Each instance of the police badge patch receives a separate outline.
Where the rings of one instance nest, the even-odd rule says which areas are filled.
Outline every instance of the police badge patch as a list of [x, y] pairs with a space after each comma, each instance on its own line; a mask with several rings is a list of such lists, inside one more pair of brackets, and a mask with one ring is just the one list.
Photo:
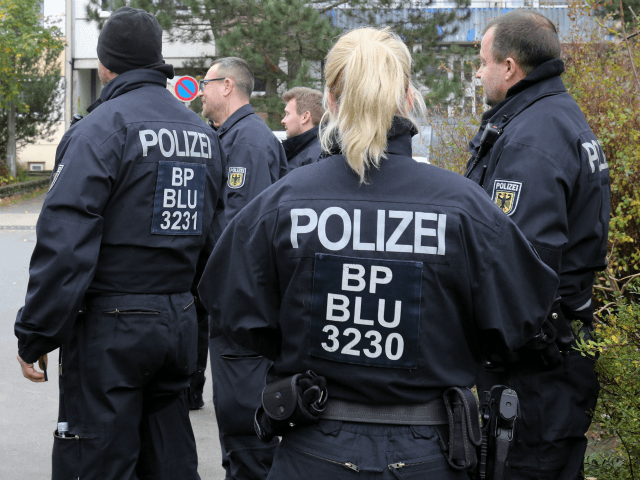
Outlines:
[[494, 182], [494, 186], [492, 194], [492, 199], [497, 206], [506, 214], [510, 217], [516, 210], [522, 188], [522, 183], [519, 182], [497, 179]]
[[49, 187], [48, 192], [53, 188], [61, 173], [63, 169], [64, 165], [65, 164], [60, 164], [52, 179]]
[[229, 167], [228, 184], [229, 188], [236, 189], [240, 188], [244, 185], [246, 176], [246, 168], [242, 167]]

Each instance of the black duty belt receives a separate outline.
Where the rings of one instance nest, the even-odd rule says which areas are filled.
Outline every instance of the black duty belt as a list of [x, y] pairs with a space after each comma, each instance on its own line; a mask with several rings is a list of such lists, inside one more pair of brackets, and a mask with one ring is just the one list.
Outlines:
[[441, 425], [449, 423], [449, 419], [443, 399], [439, 398], [423, 404], [405, 405], [372, 405], [329, 399], [321, 419], [328, 420], [336, 420], [352, 422], [406, 425]]

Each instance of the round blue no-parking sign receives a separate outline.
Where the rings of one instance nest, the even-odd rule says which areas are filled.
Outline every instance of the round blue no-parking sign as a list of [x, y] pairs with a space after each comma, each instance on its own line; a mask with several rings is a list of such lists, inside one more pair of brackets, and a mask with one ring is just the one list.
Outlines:
[[175, 83], [174, 90], [175, 94], [178, 99], [184, 102], [189, 102], [195, 99], [198, 93], [198, 82], [193, 77], [187, 76], [180, 77]]

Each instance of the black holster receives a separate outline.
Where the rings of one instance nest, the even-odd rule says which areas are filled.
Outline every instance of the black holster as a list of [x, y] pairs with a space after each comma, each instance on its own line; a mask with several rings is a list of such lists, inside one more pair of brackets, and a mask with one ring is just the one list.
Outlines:
[[486, 401], [482, 408], [481, 418], [482, 422], [482, 442], [479, 449], [479, 460], [475, 474], [471, 476], [476, 480], [508, 480], [509, 474], [508, 451], [514, 439], [516, 422], [519, 412], [519, 404], [516, 392], [503, 385], [496, 385], [488, 392], [484, 392]]
[[280, 436], [296, 427], [317, 422], [325, 409], [328, 398], [328, 393], [324, 377], [320, 377], [310, 370], [303, 374], [299, 374], [276, 380], [266, 386], [262, 393], [262, 405], [256, 410], [254, 418], [254, 427], [257, 435], [263, 442], [268, 443], [276, 435]]
[[475, 468], [477, 463], [476, 449], [480, 444], [482, 439], [478, 419], [478, 408], [477, 401], [473, 393], [467, 388], [451, 387], [444, 392], [443, 398], [449, 421], [448, 425], [434, 425], [439, 435], [441, 447], [446, 454], [449, 465], [456, 470], [471, 470]]

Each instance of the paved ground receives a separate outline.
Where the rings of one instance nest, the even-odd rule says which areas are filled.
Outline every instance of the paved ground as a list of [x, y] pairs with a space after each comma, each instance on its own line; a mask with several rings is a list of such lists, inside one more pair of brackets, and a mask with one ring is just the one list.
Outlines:
[[[58, 396], [57, 368], [49, 368], [49, 382], [42, 384], [31, 383], [23, 377], [16, 358], [17, 342], [13, 332], [13, 326], [17, 310], [23, 305], [27, 286], [29, 260], [36, 241], [35, 226], [44, 199], [44, 195], [15, 205], [0, 207], [0, 432], [0, 480], [39, 480], [50, 478], [51, 466], [52, 433], [56, 427]], [[212, 402], [211, 381], [208, 368], [205, 392], [205, 408], [191, 413], [191, 419], [197, 441], [199, 457], [199, 472], [203, 480], [224, 480], [224, 472], [220, 466], [220, 450], [217, 427]], [[49, 365], [57, 365], [58, 356], [56, 351], [49, 354]]]

